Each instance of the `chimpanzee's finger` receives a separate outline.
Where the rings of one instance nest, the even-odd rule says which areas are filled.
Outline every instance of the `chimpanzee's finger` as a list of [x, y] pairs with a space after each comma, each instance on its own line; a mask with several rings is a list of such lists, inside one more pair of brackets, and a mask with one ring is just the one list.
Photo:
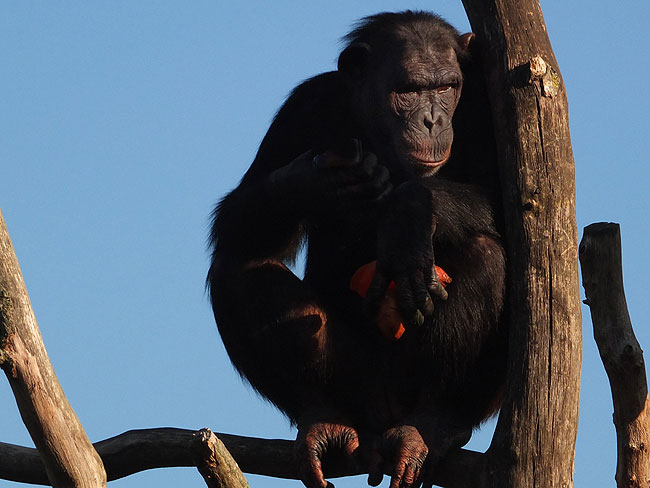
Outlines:
[[402, 276], [395, 279], [396, 286], [395, 295], [397, 302], [397, 307], [401, 316], [407, 320], [406, 326], [413, 325], [417, 326], [422, 325], [423, 320], [419, 320], [418, 312], [418, 308], [414, 299], [413, 292], [411, 285], [410, 278], [406, 276]]
[[363, 156], [362, 145], [361, 140], [356, 138], [351, 138], [342, 140], [337, 144], [330, 149], [330, 152], [336, 153], [341, 157], [353, 161], [360, 162]]
[[349, 139], [339, 146], [315, 155], [313, 159], [314, 166], [319, 169], [324, 169], [346, 167], [355, 166], [360, 164], [362, 160], [361, 142], [357, 139]]
[[306, 456], [302, 459], [299, 467], [300, 471], [301, 479], [307, 488], [334, 488], [333, 484], [325, 480], [322, 470], [322, 466], [320, 456], [316, 451], [317, 450], [308, 449]]
[[384, 179], [385, 177], [381, 168], [386, 168], [379, 164], [375, 155], [371, 153], [364, 156], [358, 163], [354, 163], [350, 165], [343, 165], [329, 168], [343, 184], [351, 186], [361, 185], [367, 182], [371, 182], [376, 179]]
[[449, 297], [447, 292], [440, 282], [436, 271], [433, 265], [428, 273], [427, 280], [427, 287], [431, 297], [436, 299], [445, 300]]
[[428, 288], [430, 293], [432, 297], [442, 300], [447, 300], [448, 294], [444, 287], [437, 281], [432, 284]]
[[383, 166], [377, 166], [371, 178], [356, 184], [345, 187], [343, 190], [347, 196], [357, 199], [364, 200], [368, 199], [379, 200], [388, 194], [392, 189], [392, 184], [390, 180], [390, 175], [387, 168]]
[[359, 181], [365, 181], [373, 178], [376, 173], [378, 168], [384, 166], [379, 164], [377, 157], [374, 153], [363, 154], [358, 165], [349, 168], [349, 173], [355, 177]]
[[391, 481], [389, 487], [390, 488], [399, 488], [403, 487], [402, 482], [406, 468], [406, 464], [400, 460], [395, 467], [393, 473], [391, 477]]
[[426, 282], [423, 273], [418, 271], [411, 277], [411, 288], [413, 292], [413, 299], [418, 310], [426, 317], [432, 315], [434, 310], [434, 305]]
[[343, 167], [351, 165], [356, 163], [349, 160], [341, 157], [334, 153], [328, 151], [322, 153], [316, 154], [313, 158], [313, 164], [317, 169], [322, 170]]
[[383, 480], [382, 457], [377, 448], [374, 448], [370, 454], [370, 458], [368, 464], [368, 472], [369, 474], [367, 483], [371, 486], [375, 487], [379, 485]]
[[405, 488], [410, 488], [414, 486], [419, 482], [419, 478], [420, 468], [418, 463], [412, 461], [406, 465], [402, 478], [400, 487], [401, 486]]
[[390, 282], [390, 278], [385, 273], [378, 269], [377, 269], [369, 287], [364, 303], [364, 312], [368, 318], [375, 319], [377, 311], [386, 293], [386, 291]]

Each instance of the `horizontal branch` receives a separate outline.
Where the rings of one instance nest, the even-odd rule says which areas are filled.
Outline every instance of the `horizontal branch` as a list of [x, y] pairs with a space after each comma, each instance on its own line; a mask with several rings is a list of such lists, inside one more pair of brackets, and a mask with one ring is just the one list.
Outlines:
[[[197, 431], [174, 428], [157, 428], [130, 431], [93, 444], [103, 461], [109, 482], [148, 469], [171, 467], [195, 467], [196, 463], [191, 445]], [[221, 433], [215, 433], [232, 455], [243, 472], [287, 479], [299, 479], [293, 455], [295, 442], [288, 440], [255, 438]], [[43, 465], [36, 449], [0, 442], [0, 479], [43, 485], [49, 484]], [[483, 467], [483, 454], [462, 449], [449, 455], [437, 471], [434, 483], [450, 488], [462, 488], [474, 486], [473, 482]], [[333, 478], [368, 473], [364, 465], [353, 471], [338, 470], [336, 466], [325, 466], [326, 477]]]

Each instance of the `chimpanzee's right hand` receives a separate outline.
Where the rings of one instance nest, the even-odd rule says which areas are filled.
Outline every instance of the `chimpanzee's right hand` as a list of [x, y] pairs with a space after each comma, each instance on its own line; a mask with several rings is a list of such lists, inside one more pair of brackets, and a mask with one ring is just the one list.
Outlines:
[[285, 198], [292, 197], [292, 203], [303, 209], [308, 214], [320, 211], [327, 212], [334, 209], [345, 210], [360, 202], [371, 202], [380, 200], [392, 189], [388, 170], [378, 162], [374, 153], [362, 153], [360, 140], [351, 139], [339, 148], [335, 148], [319, 154], [309, 151], [305, 152], [289, 164], [278, 169], [271, 174], [269, 180], [272, 186], [272, 191]]
[[317, 421], [318, 422], [299, 423], [296, 444], [296, 456], [301, 479], [307, 488], [334, 488], [333, 484], [326, 481], [323, 474], [322, 465], [323, 458], [326, 454], [335, 457], [341, 463], [353, 466], [355, 462], [354, 456], [359, 446], [358, 434], [354, 428], [344, 423]]

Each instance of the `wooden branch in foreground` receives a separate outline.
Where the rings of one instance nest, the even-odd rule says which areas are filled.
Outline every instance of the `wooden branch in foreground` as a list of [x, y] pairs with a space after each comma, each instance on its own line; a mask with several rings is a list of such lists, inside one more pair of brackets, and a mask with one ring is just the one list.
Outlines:
[[10, 383], [22, 418], [43, 460], [45, 471], [52, 485], [58, 487], [92, 488], [105, 486], [106, 478], [102, 462], [87, 437], [79, 420], [68, 402], [55, 374], [45, 349], [4, 220], [0, 211], [0, 364]]
[[[93, 444], [104, 462], [109, 482], [144, 470], [169, 467], [196, 467], [195, 454], [191, 446], [197, 431], [174, 428], [157, 428], [130, 431]], [[295, 442], [288, 440], [264, 439], [216, 433], [243, 472], [287, 479], [299, 479], [293, 455]], [[45, 471], [36, 449], [0, 443], [0, 479], [43, 485], [49, 484]], [[462, 449], [449, 455], [441, 464], [433, 482], [438, 485], [450, 488], [469, 488], [475, 486], [474, 482], [484, 466], [484, 454]], [[367, 473], [366, 466], [360, 466], [356, 471], [343, 471], [334, 466], [325, 466], [326, 477], [333, 478]]]
[[650, 487], [650, 411], [648, 405], [648, 390], [643, 353], [635, 336], [628, 312], [624, 289], [622, 273], [620, 227], [614, 223], [597, 223], [586, 226], [579, 250], [583, 281], [586, 297], [585, 303], [589, 305], [593, 324], [594, 336], [609, 379], [614, 405], [614, 420], [617, 436], [618, 459], [617, 464], [616, 479], [618, 488]]

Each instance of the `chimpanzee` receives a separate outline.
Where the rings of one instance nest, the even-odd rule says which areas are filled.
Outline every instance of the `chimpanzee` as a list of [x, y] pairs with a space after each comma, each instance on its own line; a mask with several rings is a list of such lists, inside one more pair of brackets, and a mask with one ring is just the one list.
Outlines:
[[[454, 165], [475, 165], [464, 148], [452, 149], [452, 117], [459, 102], [472, 34], [462, 35], [435, 14], [409, 11], [383, 13], [363, 19], [347, 37], [336, 71], [320, 74], [295, 88], [274, 119], [253, 162], [237, 188], [222, 199], [215, 210], [211, 234], [212, 260], [208, 281], [215, 318], [232, 363], [257, 391], [281, 409], [298, 428], [298, 462], [306, 487], [326, 488], [321, 461], [333, 454], [347, 460], [366, 452], [371, 468], [369, 484], [379, 484], [384, 469], [392, 475], [391, 488], [429, 483], [427, 475], [448, 450], [465, 444], [473, 428], [497, 410], [505, 373], [506, 333], [499, 319], [504, 300], [505, 261], [490, 201], [479, 188], [437, 173], [450, 158]], [[357, 271], [370, 262], [376, 267], [365, 300], [350, 282]], [[306, 245], [306, 267], [302, 280], [288, 268], [302, 245]], [[400, 326], [386, 334], [385, 325], [392, 311]], [[483, 136], [464, 133], [465, 143]], [[442, 271], [452, 278], [446, 289]], [[462, 117], [474, 116], [470, 106]]]

